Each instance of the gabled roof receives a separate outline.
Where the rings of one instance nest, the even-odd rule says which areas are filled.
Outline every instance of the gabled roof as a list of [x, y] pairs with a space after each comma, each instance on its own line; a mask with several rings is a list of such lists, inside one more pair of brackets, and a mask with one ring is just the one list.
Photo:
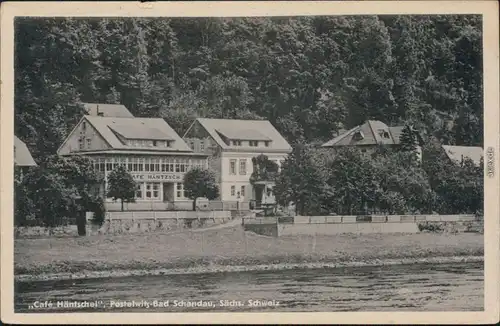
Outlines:
[[[375, 145], [380, 144], [392, 145], [399, 144], [403, 126], [389, 127], [383, 122], [376, 120], [367, 120], [364, 124], [354, 127], [323, 144], [322, 147], [327, 147], [360, 145]], [[355, 137], [359, 132], [363, 137], [359, 139]], [[382, 135], [385, 134], [385, 137]]]
[[394, 127], [389, 127], [389, 130], [393, 140], [395, 144], [399, 144], [401, 135], [404, 128], [404, 126], [396, 126]]
[[[284, 138], [268, 120], [253, 120], [223, 119], [198, 118], [196, 121], [200, 123], [202, 127], [206, 130], [222, 149], [229, 150], [239, 150], [263, 152], [270, 152], [274, 151], [281, 152], [291, 152], [292, 148]], [[229, 145], [222, 139], [221, 134], [230, 139], [241, 140], [253, 140], [270, 141], [269, 147], [252, 147], [244, 143], [240, 146]]]
[[20, 140], [17, 136], [14, 136], [14, 161], [15, 165], [20, 166], [37, 166], [32, 156], [25, 143]]
[[267, 141], [271, 140], [269, 137], [265, 136], [257, 130], [247, 129], [236, 129], [228, 127], [224, 127], [220, 128], [215, 129], [218, 133], [231, 140], [248, 140]]
[[109, 126], [113, 131], [121, 136], [126, 139], [149, 140], [174, 140], [173, 138], [161, 130], [156, 128], [145, 126], [147, 125], [141, 125], [137, 126], [133, 129], [131, 129], [128, 123], [124, 124], [119, 122]]
[[447, 156], [453, 161], [460, 163], [464, 158], [468, 158], [472, 160], [479, 167], [480, 161], [484, 154], [482, 147], [468, 146], [460, 146], [442, 145], [443, 148]]
[[[124, 138], [133, 139], [151, 139], [147, 136], [157, 137], [161, 136], [163, 140], [174, 140], [170, 147], [160, 149], [164, 151], [184, 151], [189, 152], [193, 151], [189, 147], [175, 131], [161, 118], [131, 118], [111, 117], [89, 116], [83, 116], [97, 131], [113, 149], [130, 149], [134, 150], [143, 149], [142, 147], [135, 147], [124, 145], [112, 130], [116, 128], [118, 133], [125, 133]], [[143, 148], [149, 150], [154, 150], [154, 148], [148, 147]], [[151, 138], [154, 140], [159, 138]]]
[[94, 116], [98, 116], [98, 113], [102, 114], [103, 117], [126, 117], [130, 118], [134, 117], [130, 112], [124, 105], [118, 104], [91, 103], [81, 103], [84, 107], [88, 115]]

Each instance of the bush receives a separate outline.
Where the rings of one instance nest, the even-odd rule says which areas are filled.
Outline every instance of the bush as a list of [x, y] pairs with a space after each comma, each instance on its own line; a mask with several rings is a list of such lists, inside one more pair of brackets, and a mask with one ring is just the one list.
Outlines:
[[429, 223], [430, 222], [426, 222], [424, 223], [419, 223], [418, 226], [420, 232], [426, 231], [429, 232], [433, 232], [437, 233], [439, 232], [443, 232], [444, 230], [443, 226], [439, 224]]
[[105, 208], [104, 201], [103, 199], [99, 197], [99, 198], [95, 199], [91, 204], [90, 210], [94, 213], [92, 220], [92, 223], [101, 226], [104, 222], [106, 212]]

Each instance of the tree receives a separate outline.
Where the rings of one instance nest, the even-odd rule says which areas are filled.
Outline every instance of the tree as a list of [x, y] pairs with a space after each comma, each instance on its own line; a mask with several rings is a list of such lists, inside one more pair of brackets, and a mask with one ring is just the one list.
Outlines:
[[78, 156], [67, 158], [55, 156], [46, 157], [38, 167], [29, 170], [23, 177], [22, 181], [16, 184], [15, 204], [17, 213], [16, 222], [21, 223], [30, 214], [50, 228], [59, 225], [64, 217], [72, 217], [76, 211], [93, 211], [91, 203], [98, 200], [97, 190], [103, 179], [102, 175], [94, 171], [90, 159]]
[[269, 120], [290, 143], [324, 141], [340, 128], [348, 129], [369, 119], [378, 119], [390, 124], [399, 124], [409, 120], [421, 131], [447, 143], [461, 145], [481, 145], [483, 141], [482, 26], [480, 15], [451, 15], [403, 16], [339, 16], [255, 18], [181, 18], [163, 19], [141, 18], [114, 19], [28, 18], [16, 20], [15, 73], [15, 133], [24, 140], [37, 159], [54, 154], [59, 145], [83, 113], [75, 102], [110, 102], [123, 104], [139, 117], [164, 116], [182, 134], [193, 117], [262, 118]]
[[365, 211], [367, 207], [375, 207], [380, 190], [380, 184], [372, 160], [363, 155], [358, 149], [346, 148], [340, 150], [334, 157], [328, 166], [329, 172], [326, 182], [331, 188], [334, 197], [330, 201], [337, 204], [337, 210], [350, 214], [360, 211]]
[[120, 165], [113, 170], [108, 176], [108, 185], [107, 196], [113, 198], [113, 200], [121, 199], [121, 210], [124, 211], [124, 202], [135, 202], [135, 195], [137, 184], [133, 179], [132, 175], [127, 171], [125, 167]]
[[193, 200], [193, 211], [197, 210], [196, 209], [196, 202], [197, 198], [203, 197], [211, 200], [216, 199], [219, 195], [219, 189], [216, 182], [215, 175], [211, 171], [199, 168], [193, 168], [184, 175], [184, 190], [189, 198]]
[[265, 181], [274, 182], [278, 174], [279, 167], [278, 164], [270, 160], [267, 155], [262, 154], [252, 158], [253, 167], [253, 171], [250, 177], [250, 183], [254, 183], [258, 181]]
[[407, 124], [403, 127], [403, 129], [400, 138], [400, 144], [402, 151], [413, 152], [417, 151], [417, 146], [419, 145], [417, 131], [411, 125]]
[[293, 200], [298, 210], [299, 214], [304, 215], [308, 213], [320, 212], [322, 200], [325, 193], [325, 176], [314, 155], [314, 151], [310, 145], [301, 144], [297, 144], [283, 163], [281, 172], [278, 176], [274, 190], [278, 203], [282, 205], [287, 205]]

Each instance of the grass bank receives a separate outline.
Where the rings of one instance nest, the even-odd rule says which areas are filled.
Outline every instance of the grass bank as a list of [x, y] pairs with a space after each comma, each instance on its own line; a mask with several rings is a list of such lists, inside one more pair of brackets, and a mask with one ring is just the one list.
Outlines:
[[448, 234], [421, 233], [417, 234], [369, 234], [359, 235], [349, 234], [334, 236], [299, 236], [276, 238], [262, 236], [236, 228], [194, 232], [186, 231], [173, 234], [162, 234], [158, 233], [114, 236], [94, 236], [82, 238], [15, 239], [14, 269], [17, 280], [33, 280], [84, 277], [99, 277], [124, 275], [177, 273], [186, 272], [235, 271], [256, 269], [336, 266], [369, 265], [417, 262], [418, 261], [435, 263], [441, 261], [475, 259], [483, 255], [483, 235], [470, 233]]

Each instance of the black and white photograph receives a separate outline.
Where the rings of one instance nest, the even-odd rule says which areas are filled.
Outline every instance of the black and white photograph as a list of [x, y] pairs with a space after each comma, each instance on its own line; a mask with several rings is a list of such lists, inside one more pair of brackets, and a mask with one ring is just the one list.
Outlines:
[[[387, 0], [363, 12], [359, 2], [339, 3], [300, 3], [304, 11], [278, 11], [292, 3], [271, 3], [268, 15], [263, 3], [241, 3], [237, 13], [224, 13], [231, 3], [199, 3], [197, 14], [171, 9], [174, 3], [122, 3], [131, 11], [122, 15], [89, 2], [84, 7], [95, 14], [57, 14], [24, 6], [26, 14], [10, 14], [10, 41], [2, 44], [2, 178], [2, 215], [2, 252], [13, 264], [2, 270], [2, 284], [7, 271], [12, 295], [2, 295], [2, 304], [9, 304], [9, 321], [19, 314], [59, 322], [57, 315], [121, 314], [125, 323], [137, 312], [136, 322], [146, 321], [149, 313], [185, 313], [200, 318], [203, 313], [247, 313], [238, 322], [250, 322], [256, 313], [379, 312], [389, 321], [392, 312], [476, 312], [486, 321], [498, 322], [498, 162], [499, 127], [498, 78], [498, 29], [498, 2], [482, 1], [465, 9], [467, 3], [439, 2], [441, 11], [432, 10], [432, 1], [420, 2], [422, 10], [413, 13], [391, 7]], [[217, 6], [204, 16], [203, 7]], [[398, 323], [412, 322], [402, 317]]]

